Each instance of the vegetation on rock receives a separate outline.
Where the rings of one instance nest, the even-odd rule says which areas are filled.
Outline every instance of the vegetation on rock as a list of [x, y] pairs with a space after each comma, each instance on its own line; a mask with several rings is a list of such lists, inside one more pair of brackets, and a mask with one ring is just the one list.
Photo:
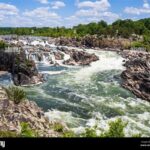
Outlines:
[[4, 89], [6, 92], [8, 99], [14, 101], [15, 104], [18, 104], [22, 101], [26, 99], [26, 94], [23, 89], [22, 89], [18, 87], [12, 86], [13, 87], [4, 88]]
[[0, 41], [0, 50], [4, 50], [7, 45], [4, 41]]

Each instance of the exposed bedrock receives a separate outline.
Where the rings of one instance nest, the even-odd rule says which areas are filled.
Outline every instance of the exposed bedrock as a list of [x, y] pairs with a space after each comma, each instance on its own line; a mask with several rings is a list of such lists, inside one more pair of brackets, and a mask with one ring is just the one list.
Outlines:
[[150, 54], [148, 53], [128, 52], [127, 54], [123, 54], [123, 56], [128, 58], [129, 59], [125, 64], [126, 69], [121, 75], [121, 76], [123, 79], [123, 81], [122, 86], [127, 89], [133, 92], [136, 96], [145, 100], [146, 100], [150, 101]]

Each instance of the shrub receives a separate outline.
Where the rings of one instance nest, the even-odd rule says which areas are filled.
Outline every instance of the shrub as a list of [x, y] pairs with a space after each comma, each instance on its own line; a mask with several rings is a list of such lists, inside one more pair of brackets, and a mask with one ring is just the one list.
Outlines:
[[81, 137], [98, 137], [96, 133], [96, 128], [86, 128], [85, 131], [85, 133], [81, 134]]
[[4, 50], [7, 45], [4, 41], [0, 41], [0, 50], [3, 49]]
[[26, 59], [25, 61], [25, 65], [28, 67], [32, 67], [33, 66], [33, 62], [29, 60]]
[[5, 88], [4, 89], [6, 92], [7, 96], [10, 100], [14, 101], [15, 104], [19, 104], [21, 101], [25, 100], [26, 96], [26, 94], [23, 89], [21, 89], [17, 87], [11, 86], [13, 87]]
[[101, 136], [104, 137], [125, 137], [124, 130], [124, 129], [127, 125], [127, 123], [125, 123], [120, 119], [118, 119], [109, 123], [109, 130], [102, 134]]
[[21, 125], [21, 131], [20, 136], [23, 137], [37, 137], [38, 135], [35, 131], [31, 129], [28, 123], [22, 122]]
[[53, 126], [54, 131], [61, 132], [63, 132], [64, 128], [62, 124], [58, 123], [55, 123]]
[[75, 133], [72, 131], [66, 131], [63, 133], [63, 137], [66, 138], [71, 138], [76, 137]]
[[96, 126], [93, 128], [87, 128], [85, 129], [85, 133], [81, 134], [81, 137], [100, 137], [104, 138], [111, 137], [125, 137], [124, 130], [125, 126], [126, 128], [127, 123], [125, 123], [120, 119], [118, 119], [109, 123], [109, 130], [104, 132], [99, 135], [96, 134], [97, 127]]

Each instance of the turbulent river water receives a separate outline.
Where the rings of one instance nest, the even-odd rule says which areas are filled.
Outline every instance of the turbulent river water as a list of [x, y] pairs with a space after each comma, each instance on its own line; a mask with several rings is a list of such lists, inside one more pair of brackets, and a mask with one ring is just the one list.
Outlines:
[[121, 56], [114, 52], [90, 50], [86, 50], [90, 53], [94, 53], [99, 56], [100, 60], [92, 63], [90, 66], [83, 67], [57, 66], [51, 66], [44, 63], [39, 63], [37, 64], [39, 71], [45, 73], [45, 78], [48, 80], [43, 84], [30, 87], [25, 87], [29, 99], [35, 101], [38, 105], [44, 109], [46, 116], [53, 120], [64, 121], [71, 128], [77, 133], [79, 133], [83, 131], [85, 127], [91, 127], [97, 125], [101, 129], [108, 130], [108, 122], [117, 119], [115, 118], [120, 118], [129, 124], [127, 126], [125, 129], [126, 136], [131, 136], [132, 134], [141, 133], [145, 136], [150, 136], [150, 104], [143, 100], [137, 98], [130, 92], [120, 86], [121, 80], [120, 76], [121, 72], [125, 69], [123, 66], [123, 59]]

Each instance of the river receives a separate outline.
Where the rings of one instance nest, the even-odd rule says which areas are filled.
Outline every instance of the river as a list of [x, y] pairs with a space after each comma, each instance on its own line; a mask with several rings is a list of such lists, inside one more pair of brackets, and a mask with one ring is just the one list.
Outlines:
[[24, 87], [29, 99], [35, 101], [45, 111], [45, 115], [51, 120], [56, 120], [65, 122], [72, 129], [77, 133], [79, 133], [83, 131], [85, 127], [92, 127], [97, 125], [99, 129], [108, 129], [108, 122], [117, 119], [115, 118], [120, 118], [126, 122], [128, 122], [125, 132], [126, 136], [130, 136], [134, 134], [140, 133], [144, 136], [150, 136], [150, 103], [140, 99], [136, 98], [132, 93], [125, 89], [121, 87], [121, 80], [120, 76], [121, 72], [126, 69], [123, 66], [123, 58], [115, 52], [102, 51], [98, 51], [90, 49], [86, 51], [90, 53], [95, 53], [101, 60], [94, 62], [89, 66], [82, 67], [76, 66], [51, 66], [46, 63], [37, 63], [38, 70], [45, 74], [46, 82], [40, 85], [29, 87]]

